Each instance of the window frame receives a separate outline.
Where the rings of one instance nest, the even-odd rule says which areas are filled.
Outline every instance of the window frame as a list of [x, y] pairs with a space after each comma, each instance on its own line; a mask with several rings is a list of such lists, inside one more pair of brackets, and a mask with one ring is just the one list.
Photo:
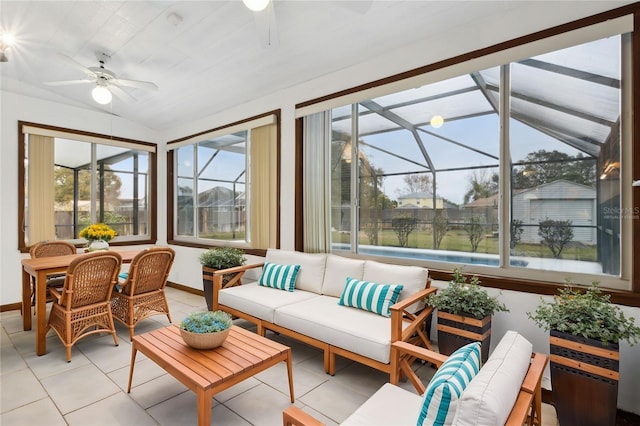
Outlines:
[[[154, 148], [152, 149], [142, 149], [149, 153], [149, 199], [147, 203], [149, 233], [145, 236], [129, 236], [110, 241], [110, 246], [123, 246], [134, 245], [155, 244], [157, 237], [157, 155], [155, 143], [135, 140], [130, 139], [49, 125], [24, 121], [18, 121], [18, 240], [18, 248], [21, 253], [28, 253], [30, 248], [26, 241], [26, 235], [23, 223], [25, 215], [25, 174], [26, 170], [24, 162], [25, 154], [25, 128], [32, 127], [51, 132], [68, 134], [71, 140], [75, 134], [79, 141], [99, 144], [100, 140], [111, 141], [115, 145], [128, 145]], [[66, 240], [72, 242], [76, 240]]]
[[[260, 126], [260, 124], [253, 124], [262, 122], [269, 117], [273, 117], [276, 128], [276, 145], [277, 149], [276, 158], [277, 167], [276, 176], [276, 183], [277, 205], [280, 206], [280, 196], [281, 158], [280, 154], [281, 138], [281, 110], [277, 109], [200, 132], [167, 142], [167, 240], [169, 244], [186, 247], [203, 248], [230, 246], [243, 249], [246, 253], [261, 256], [265, 255], [267, 249], [259, 249], [251, 247], [249, 243], [242, 243], [226, 240], [204, 239], [195, 237], [191, 238], [178, 237], [175, 231], [176, 221], [176, 189], [177, 171], [175, 166], [176, 152], [178, 148], [188, 145], [196, 145], [205, 139], [252, 129]], [[280, 210], [278, 209], [276, 216], [276, 248], [280, 248]], [[246, 203], [250, 205], [252, 200], [248, 199]], [[250, 182], [248, 182], [246, 188], [249, 188]]]
[[[628, 66], [630, 80], [640, 82], [640, 11], [629, 5], [534, 33], [398, 74], [314, 99], [309, 100], [296, 105], [297, 150], [302, 151], [303, 116], [312, 112], [331, 109], [325, 105], [335, 106], [336, 99], [349, 99], [353, 104], [360, 100], [374, 98], [373, 94], [387, 87], [399, 87], [426, 74], [432, 73], [437, 82], [446, 78], [436, 78], [450, 67], [462, 67], [474, 60], [481, 61], [491, 55], [501, 55], [510, 49], [525, 45], [586, 28], [609, 20], [631, 16], [633, 27], [630, 38], [631, 62]], [[623, 205], [635, 210], [640, 208], [640, 190], [626, 188], [626, 181], [640, 176], [640, 150], [631, 150], [631, 146], [640, 146], [640, 114], [631, 115], [632, 111], [640, 111], [640, 84], [635, 84], [629, 96], [623, 94], [623, 115], [629, 124], [622, 129], [622, 155], [627, 154], [631, 159], [621, 178], [623, 192], [629, 200]], [[621, 275], [628, 277], [629, 290], [610, 290], [614, 302], [640, 307], [640, 274], [631, 271], [640, 271], [640, 259], [632, 253], [640, 253], [640, 225], [636, 219], [623, 224], [622, 234], [629, 235], [631, 252], [623, 255]], [[522, 272], [517, 270], [512, 274], [504, 274], [504, 269], [477, 273], [485, 286], [541, 294], [554, 294], [562, 284], [556, 280], [544, 280], [532, 278], [522, 278]], [[297, 186], [296, 193], [296, 228], [303, 227], [303, 193]], [[449, 280], [451, 276], [451, 269], [438, 265], [430, 269], [431, 278]], [[304, 246], [303, 233], [296, 233], [295, 248], [300, 251]], [[302, 164], [296, 167], [297, 181], [302, 179]], [[392, 262], [403, 263], [401, 259], [393, 259]], [[623, 244], [622, 250], [628, 250]]]

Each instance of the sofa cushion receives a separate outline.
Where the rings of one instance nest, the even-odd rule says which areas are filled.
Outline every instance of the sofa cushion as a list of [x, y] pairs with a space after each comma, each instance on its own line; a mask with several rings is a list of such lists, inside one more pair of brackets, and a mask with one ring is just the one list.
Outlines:
[[[319, 296], [301, 302], [280, 307], [275, 313], [275, 320], [276, 324], [310, 337], [384, 363], [389, 363], [390, 359], [391, 332], [390, 319], [370, 312], [338, 305], [337, 298], [326, 296]], [[284, 292], [277, 292], [283, 294], [291, 294]], [[300, 293], [296, 290], [293, 294]]]
[[508, 331], [500, 341], [481, 370], [464, 392], [459, 402], [459, 407], [454, 420], [454, 425], [494, 425], [505, 423], [512, 409], [529, 366], [532, 352], [532, 344], [515, 331]]
[[379, 426], [402, 425], [414, 425], [421, 406], [422, 398], [416, 394], [389, 383], [386, 383], [341, 424], [341, 426]]
[[480, 369], [480, 357], [481, 345], [476, 341], [460, 348], [450, 355], [433, 376], [424, 393], [423, 402], [417, 421], [417, 426], [428, 425], [439, 426], [452, 424], [457, 409], [460, 405], [460, 397]]
[[283, 306], [296, 303], [319, 296], [315, 293], [302, 291], [286, 292], [267, 287], [263, 287], [255, 283], [245, 284], [220, 290], [218, 301], [221, 304], [269, 322], [274, 322], [274, 318], [275, 310]]
[[292, 292], [294, 290], [296, 278], [300, 269], [300, 265], [286, 265], [276, 264], [269, 262], [265, 262], [261, 275], [258, 281], [259, 285]]
[[295, 288], [321, 294], [326, 262], [326, 254], [308, 253], [274, 249], [268, 249], [265, 258], [266, 261], [278, 264], [297, 264], [301, 266], [295, 284]]
[[352, 307], [364, 310], [388, 317], [390, 316], [390, 312], [389, 307], [396, 302], [403, 288], [402, 285], [381, 284], [349, 278], [347, 278], [344, 289], [338, 303], [343, 306]]
[[[405, 287], [399, 298], [400, 302], [426, 287], [428, 279], [428, 270], [424, 268], [415, 266], [394, 265], [382, 263], [375, 261], [367, 260], [364, 267], [363, 280], [382, 283], [401, 284]], [[412, 313], [424, 307], [424, 302], [418, 302], [407, 309]]]
[[360, 280], [363, 278], [365, 260], [348, 258], [340, 256], [329, 254], [326, 260], [326, 267], [322, 289], [322, 294], [335, 297], [340, 297], [345, 285], [347, 277], [349, 277]]

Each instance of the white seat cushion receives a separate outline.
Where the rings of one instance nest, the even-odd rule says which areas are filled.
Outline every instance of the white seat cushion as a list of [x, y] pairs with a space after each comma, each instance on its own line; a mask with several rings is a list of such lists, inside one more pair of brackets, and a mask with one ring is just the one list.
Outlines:
[[512, 409], [529, 366], [532, 352], [532, 344], [515, 331], [508, 331], [500, 341], [485, 364], [464, 391], [459, 401], [453, 424], [459, 426], [504, 425]]
[[418, 395], [406, 390], [388, 383], [386, 383], [372, 396], [341, 424], [343, 426], [383, 426], [400, 425], [415, 426], [422, 402], [422, 398]]
[[300, 265], [300, 269], [297, 276], [295, 284], [295, 288], [321, 294], [326, 262], [326, 254], [310, 253], [272, 249], [268, 249], [265, 258], [266, 261], [277, 264]]
[[319, 296], [299, 303], [291, 304], [278, 308], [275, 314], [275, 320], [276, 324], [338, 347], [357, 353], [384, 363], [390, 363], [390, 336], [391, 332], [390, 319], [373, 313], [354, 308], [338, 305], [338, 298], [326, 296]]
[[275, 310], [283, 306], [303, 301], [312, 298], [320, 296], [312, 292], [300, 291], [296, 291], [290, 292], [263, 286], [259, 286], [256, 282], [251, 283], [220, 290], [219, 295], [219, 303], [245, 313], [269, 322], [274, 322], [274, 318]]

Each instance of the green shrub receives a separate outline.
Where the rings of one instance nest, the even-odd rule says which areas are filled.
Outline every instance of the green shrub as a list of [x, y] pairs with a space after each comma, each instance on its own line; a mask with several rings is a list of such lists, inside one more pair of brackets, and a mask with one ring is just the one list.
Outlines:
[[548, 302], [541, 299], [542, 303], [537, 307], [534, 313], [527, 312], [527, 316], [539, 326], [547, 330], [554, 330], [601, 341], [605, 344], [609, 342], [617, 343], [621, 340], [626, 340], [632, 345], [639, 341], [640, 333], [640, 327], [635, 326], [633, 317], [626, 318], [621, 309], [610, 302], [610, 296], [603, 294], [596, 281], [583, 292], [571, 287], [571, 280], [567, 279], [567, 287], [559, 290], [558, 295]]
[[215, 269], [225, 269], [242, 265], [247, 261], [243, 251], [239, 249], [228, 247], [216, 247], [208, 250], [201, 254], [199, 258], [200, 262], [203, 266]]
[[439, 289], [436, 293], [429, 296], [425, 301], [427, 305], [434, 307], [441, 311], [450, 313], [456, 315], [470, 315], [478, 320], [500, 311], [508, 312], [508, 308], [495, 297], [489, 296], [486, 290], [479, 285], [480, 282], [477, 276], [473, 276], [469, 282], [466, 282], [466, 278], [459, 269], [455, 269], [453, 273], [453, 278], [445, 289]]

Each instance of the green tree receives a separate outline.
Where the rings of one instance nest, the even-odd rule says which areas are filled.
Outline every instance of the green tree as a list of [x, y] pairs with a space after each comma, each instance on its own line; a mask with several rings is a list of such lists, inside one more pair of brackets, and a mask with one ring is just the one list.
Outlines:
[[471, 217], [468, 222], [465, 226], [465, 230], [468, 234], [471, 245], [471, 251], [476, 253], [480, 243], [484, 238], [484, 225], [482, 222], [480, 217]]
[[552, 220], [548, 218], [539, 222], [538, 234], [541, 238], [541, 243], [549, 247], [555, 259], [556, 258], [560, 258], [563, 248], [573, 239], [572, 220]]
[[517, 244], [521, 241], [522, 235], [524, 231], [523, 225], [523, 221], [518, 219], [513, 219], [511, 223], [510, 232], [510, 249], [514, 249]]
[[[62, 203], [73, 201], [74, 197], [74, 173], [73, 169], [57, 166], [54, 169], [54, 180], [55, 202]], [[122, 184], [121, 179], [114, 173], [109, 171], [109, 167], [105, 165], [105, 172], [103, 176], [105, 191], [105, 201], [115, 203], [119, 197]], [[81, 169], [78, 173], [78, 196], [80, 200], [89, 200], [91, 197], [91, 173], [85, 169]]]
[[467, 204], [472, 201], [489, 197], [494, 194], [498, 193], [499, 175], [496, 173], [488, 174], [486, 169], [476, 169], [467, 177], [468, 185], [468, 189], [463, 198], [463, 204]]
[[433, 221], [433, 231], [435, 236], [434, 241], [435, 249], [439, 249], [441, 244], [442, 240], [448, 231], [449, 229], [449, 223], [447, 218], [443, 215], [441, 211], [437, 211]]
[[399, 243], [400, 247], [407, 247], [409, 234], [415, 230], [417, 226], [417, 222], [416, 218], [410, 217], [398, 217], [392, 219], [392, 226], [398, 238]]
[[562, 179], [588, 186], [594, 187], [596, 180], [596, 159], [584, 156], [581, 152], [574, 156], [556, 150], [552, 151], [540, 150], [535, 152], [529, 153], [518, 167], [514, 167], [513, 180], [513, 185], [514, 189], [521, 189], [530, 188]]

